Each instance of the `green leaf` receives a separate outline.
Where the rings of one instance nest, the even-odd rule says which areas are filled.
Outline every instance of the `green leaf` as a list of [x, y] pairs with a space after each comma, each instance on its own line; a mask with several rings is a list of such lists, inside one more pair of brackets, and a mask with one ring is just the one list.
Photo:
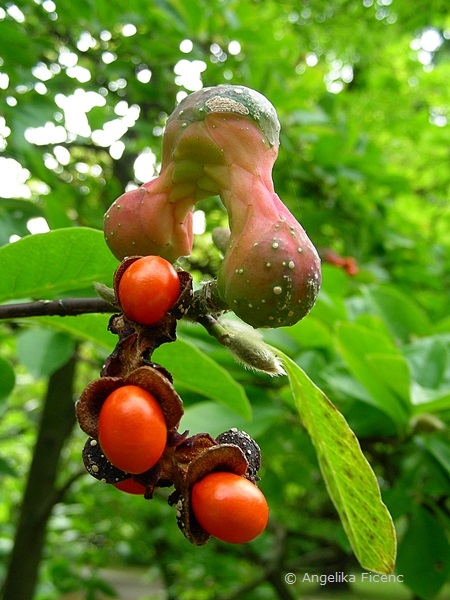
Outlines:
[[4, 475], [8, 476], [17, 477], [19, 476], [18, 472], [12, 467], [6, 459], [1, 456], [0, 457], [0, 475]]
[[404, 582], [418, 597], [429, 600], [435, 597], [441, 588], [448, 580], [450, 573], [450, 546], [442, 527], [434, 517], [434, 516], [422, 507], [418, 507], [412, 516], [410, 523], [399, 547], [397, 566], [398, 573], [403, 574]]
[[16, 242], [0, 248], [0, 276], [2, 284], [0, 291], [0, 303], [15, 299], [30, 298], [45, 299], [63, 292], [85, 288], [98, 281], [111, 284], [113, 273], [118, 263], [107, 248], [102, 231], [86, 228], [69, 228], [51, 231], [47, 233], [27, 236]]
[[152, 358], [170, 371], [177, 387], [183, 386], [194, 392], [223, 404], [246, 419], [250, 420], [252, 413], [251, 406], [243, 387], [234, 380], [225, 369], [191, 344], [186, 341], [179, 339], [176, 343], [163, 345], [155, 351]]
[[347, 309], [343, 299], [337, 296], [333, 296], [322, 289], [315, 305], [312, 310], [313, 310], [312, 314], [315, 318], [319, 319], [329, 326], [331, 326], [335, 323], [347, 319]]
[[447, 316], [436, 323], [435, 324], [432, 331], [435, 333], [446, 333], [450, 331], [450, 316]]
[[367, 360], [382, 383], [407, 405], [410, 403], [410, 392], [411, 380], [409, 367], [407, 362], [404, 357], [400, 355], [384, 354], [375, 354], [367, 354]]
[[423, 387], [418, 384], [413, 384], [412, 389], [412, 394], [413, 414], [416, 415], [426, 412], [438, 412], [450, 410], [450, 389], [446, 388], [439, 390], [428, 389]]
[[187, 429], [192, 433], [207, 432], [215, 438], [221, 433], [233, 427], [244, 430], [253, 437], [257, 437], [270, 428], [275, 419], [279, 416], [280, 410], [275, 408], [255, 411], [254, 417], [250, 422], [241, 416], [237, 416], [236, 412], [223, 405], [216, 402], [198, 402], [186, 408], [180, 426], [180, 430]]
[[0, 402], [4, 401], [10, 394], [14, 388], [15, 384], [15, 375], [14, 371], [9, 362], [0, 356]]
[[437, 461], [446, 472], [450, 478], [450, 446], [448, 445], [448, 441], [441, 438], [437, 436], [422, 436], [420, 439], [422, 443], [430, 453]]
[[[399, 428], [404, 428], [409, 420], [408, 412], [401, 400], [392, 390], [392, 385], [386, 385], [377, 370], [376, 355], [383, 355], [385, 364], [388, 355], [397, 361], [396, 366], [398, 371], [398, 358], [402, 356], [392, 342], [380, 332], [371, 330], [358, 324], [348, 323], [342, 323], [337, 327], [336, 334], [338, 347], [351, 373], [369, 392], [376, 406], [388, 415], [396, 423]], [[400, 367], [403, 371], [405, 367]]]
[[27, 369], [36, 379], [50, 375], [67, 362], [74, 350], [74, 343], [72, 338], [63, 333], [34, 328], [23, 332], [18, 337], [18, 350], [19, 358]]
[[386, 287], [378, 287], [373, 289], [367, 290], [367, 295], [377, 313], [385, 320], [393, 335], [404, 341], [408, 341], [414, 335], [423, 336], [429, 334], [432, 328], [431, 322], [425, 312], [410, 298], [397, 289]]
[[283, 330], [297, 342], [301, 346], [307, 348], [328, 348], [332, 346], [331, 334], [329, 329], [324, 323], [311, 315], [307, 319], [303, 319], [291, 327], [283, 328]]
[[32, 322], [38, 323], [46, 327], [69, 334], [81, 341], [88, 341], [94, 343], [110, 352], [113, 350], [118, 340], [117, 336], [107, 330], [108, 323], [110, 318], [110, 314], [80, 314], [82, 315], [63, 317], [58, 316], [44, 317], [35, 317]]
[[426, 388], [435, 389], [439, 388], [445, 379], [446, 371], [450, 366], [450, 353], [446, 345], [439, 335], [433, 337], [416, 340], [404, 350], [407, 359], [411, 366], [413, 376], [417, 383]]
[[316, 449], [320, 467], [330, 496], [338, 512], [354, 553], [363, 568], [380, 573], [391, 573], [394, 569], [396, 549], [396, 539], [394, 526], [389, 513], [382, 501], [376, 477], [360, 448], [358, 441], [342, 415], [324, 394], [290, 358], [279, 353], [283, 360], [299, 415], [311, 438]]

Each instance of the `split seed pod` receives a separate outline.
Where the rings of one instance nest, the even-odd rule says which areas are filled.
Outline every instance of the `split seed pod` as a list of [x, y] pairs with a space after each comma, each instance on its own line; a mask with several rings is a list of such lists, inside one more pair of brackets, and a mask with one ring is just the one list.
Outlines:
[[[180, 293], [178, 298], [174, 305], [170, 309], [169, 314], [174, 316], [176, 319], [180, 319], [188, 309], [193, 295], [192, 286], [192, 276], [187, 271], [179, 270], [177, 272], [180, 283]], [[124, 259], [115, 271], [113, 283], [116, 301], [119, 302], [119, 292], [118, 294], [120, 280], [127, 269], [136, 261], [143, 257], [135, 255]]]
[[159, 371], [155, 368], [150, 366], [142, 366], [125, 377], [102, 377], [88, 384], [76, 404], [76, 414], [80, 427], [87, 435], [96, 440], [98, 439], [98, 419], [103, 404], [109, 395], [118, 388], [128, 385], [135, 385], [152, 394], [160, 405], [164, 415], [168, 432], [175, 431], [183, 414], [183, 408], [182, 401], [171, 382]]
[[98, 480], [106, 483], [113, 484], [123, 481], [129, 478], [129, 474], [114, 466], [105, 456], [97, 440], [91, 437], [89, 437], [85, 444], [82, 454], [83, 462], [87, 472], [93, 477]]
[[192, 511], [190, 495], [193, 485], [210, 473], [227, 471], [243, 477], [248, 477], [248, 463], [242, 450], [234, 444], [216, 444], [205, 450], [192, 460], [188, 465], [185, 475], [176, 491], [177, 498], [176, 513], [178, 526], [187, 539], [194, 545], [203, 545], [209, 540], [210, 536], [199, 524]]
[[236, 428], [233, 428], [220, 434], [215, 440], [220, 444], [232, 444], [238, 446], [244, 454], [248, 464], [247, 478], [254, 483], [260, 479], [257, 474], [261, 466], [261, 451], [259, 446], [247, 432], [241, 431]]

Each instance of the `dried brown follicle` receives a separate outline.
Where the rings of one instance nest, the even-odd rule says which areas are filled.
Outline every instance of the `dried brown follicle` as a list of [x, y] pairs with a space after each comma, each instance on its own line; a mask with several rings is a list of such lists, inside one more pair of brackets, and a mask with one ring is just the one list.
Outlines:
[[151, 366], [144, 366], [134, 370], [126, 377], [102, 377], [88, 384], [78, 400], [76, 406], [76, 414], [81, 429], [90, 437], [98, 440], [98, 422], [100, 411], [107, 397], [118, 388], [128, 385], [138, 386], [153, 395], [160, 405], [165, 417], [168, 433], [177, 428], [184, 412], [182, 401], [171, 382], [157, 369]]
[[175, 492], [172, 496], [172, 502], [176, 504], [176, 510], [177, 524], [184, 535], [193, 545], [203, 545], [209, 540], [210, 536], [200, 525], [195, 517], [191, 508], [190, 496], [193, 485], [211, 472], [231, 472], [250, 479], [248, 475], [248, 462], [242, 450], [234, 444], [220, 444], [216, 443], [202, 452], [189, 462], [183, 478], [179, 481]]
[[82, 454], [83, 462], [87, 471], [91, 476], [100, 481], [111, 484], [117, 483], [128, 479], [130, 475], [114, 466], [105, 456], [97, 440], [91, 437], [86, 442]]
[[125, 377], [141, 366], [153, 366], [163, 373], [171, 380], [170, 374], [162, 367], [151, 362], [151, 357], [155, 349], [164, 343], [176, 341], [176, 321], [173, 315], [168, 314], [159, 322], [158, 327], [151, 329], [130, 321], [121, 314], [111, 316], [108, 328], [113, 333], [120, 336], [115, 348], [106, 360], [102, 369], [101, 376], [120, 377]]
[[147, 499], [152, 499], [155, 488], [168, 486], [172, 485], [172, 481], [162, 479], [163, 468], [161, 462], [142, 474], [133, 475], [115, 467], [105, 456], [98, 440], [92, 438], [88, 438], [83, 449], [82, 456], [84, 465], [88, 473], [93, 477], [101, 482], [114, 485], [132, 478], [145, 487], [144, 497]]
[[[108, 328], [111, 332], [118, 336], [119, 340], [114, 350], [105, 362], [102, 371], [102, 377], [108, 376], [115, 377], [124, 377], [128, 375], [139, 367], [151, 364], [150, 360], [154, 350], [164, 343], [176, 341], [176, 322], [186, 314], [191, 304], [193, 296], [192, 277], [188, 272], [181, 270], [176, 271], [180, 282], [180, 291], [177, 301], [160, 321], [150, 326], [145, 326], [129, 319], [123, 314], [116, 314], [111, 317]], [[125, 270], [141, 256], [134, 256], [123, 260], [117, 269], [114, 276], [114, 294], [118, 299], [118, 288], [120, 280]], [[160, 371], [164, 371], [161, 367], [157, 367]], [[171, 376], [165, 371], [165, 375]]]
[[254, 439], [247, 433], [236, 428], [233, 428], [220, 434], [215, 440], [220, 444], [233, 444], [239, 447], [243, 452], [248, 463], [247, 478], [253, 482], [259, 481], [258, 472], [261, 466], [261, 449]]

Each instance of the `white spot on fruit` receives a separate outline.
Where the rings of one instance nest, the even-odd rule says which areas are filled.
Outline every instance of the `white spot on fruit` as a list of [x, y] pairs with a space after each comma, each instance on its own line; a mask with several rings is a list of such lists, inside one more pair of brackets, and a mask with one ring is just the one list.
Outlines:
[[277, 242], [273, 242], [272, 244], [272, 248], [274, 249], [278, 249], [279, 247], [279, 243]]
[[[205, 103], [210, 112], [214, 112], [235, 113], [243, 115], [249, 115], [249, 109], [241, 103], [235, 100], [228, 98], [219, 96], [215, 96], [212, 98], [208, 99]], [[199, 111], [203, 111], [204, 109], [200, 107]]]
[[282, 289], [281, 286], [274, 286], [273, 291], [275, 295], [280, 295], [282, 293]]
[[291, 270], [295, 268], [295, 264], [294, 261], [290, 261], [288, 265], [289, 269], [291, 269]]

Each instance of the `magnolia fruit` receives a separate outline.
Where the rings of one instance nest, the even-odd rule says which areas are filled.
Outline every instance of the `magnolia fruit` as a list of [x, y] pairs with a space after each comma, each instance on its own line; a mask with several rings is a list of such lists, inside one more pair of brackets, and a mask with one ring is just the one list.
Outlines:
[[221, 85], [196, 92], [185, 98], [168, 119], [163, 141], [163, 154], [160, 176], [139, 189], [125, 194], [114, 203], [105, 216], [105, 234], [108, 245], [118, 258], [133, 254], [158, 254], [171, 261], [190, 253], [192, 246], [192, 212], [196, 201], [212, 195], [219, 195], [229, 215], [230, 236], [217, 279], [217, 292], [223, 304], [236, 313], [242, 320], [255, 327], [276, 327], [295, 324], [311, 310], [318, 293], [321, 280], [320, 259], [315, 248], [302, 227], [273, 190], [272, 169], [278, 154], [280, 125], [274, 108], [266, 98], [257, 92], [241, 86]]

